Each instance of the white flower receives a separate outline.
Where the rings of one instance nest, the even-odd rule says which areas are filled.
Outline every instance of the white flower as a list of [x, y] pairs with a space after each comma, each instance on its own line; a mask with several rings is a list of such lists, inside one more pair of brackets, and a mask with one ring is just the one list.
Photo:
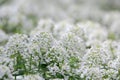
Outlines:
[[11, 73], [9, 68], [7, 66], [1, 65], [0, 66], [0, 79], [4, 79], [7, 80], [5, 79], [13, 80], [13, 77]]
[[34, 30], [31, 31], [31, 35], [33, 35], [37, 33], [44, 32], [46, 32], [53, 33], [54, 23], [53, 21], [49, 19], [44, 19], [46, 20], [40, 20], [37, 26]]
[[55, 24], [55, 27], [53, 29], [53, 34], [56, 38], [60, 39], [63, 35], [64, 37], [64, 34], [68, 32], [73, 28], [73, 24], [67, 21], [62, 21], [60, 22]]
[[29, 75], [25, 76], [23, 80], [46, 80], [39, 75], [37, 74], [35, 75]]
[[82, 39], [74, 34], [72, 33], [67, 33], [67, 34], [63, 36], [61, 40], [62, 44], [63, 48], [64, 47], [68, 54], [72, 56], [73, 55], [75, 55], [77, 57], [82, 57], [85, 53], [85, 48], [86, 46], [83, 40], [84, 39]]
[[[39, 32], [37, 33], [33, 36], [30, 37], [30, 46], [29, 46], [31, 50], [35, 51], [38, 52], [38, 53], [44, 51], [42, 52], [47, 52], [53, 45], [54, 44], [54, 40], [53, 36], [49, 33], [45, 32], [40, 32], [42, 33]], [[33, 51], [31, 51], [31, 52], [32, 52]]]
[[8, 53], [8, 56], [14, 55], [15, 54], [20, 53], [23, 57], [26, 56], [28, 50], [27, 49], [28, 45], [27, 47], [28, 41], [28, 36], [27, 35], [17, 34], [12, 36], [11, 36], [8, 41], [5, 47], [6, 53], [7, 55]]
[[81, 23], [78, 24], [78, 25], [84, 32], [83, 37], [84, 35], [86, 39], [87, 37], [87, 43], [86, 41], [87, 46], [94, 44], [95, 39], [96, 40], [103, 41], [107, 39], [108, 35], [108, 33], [106, 29], [100, 26], [103, 26], [98, 23], [94, 23], [90, 21], [87, 22]]

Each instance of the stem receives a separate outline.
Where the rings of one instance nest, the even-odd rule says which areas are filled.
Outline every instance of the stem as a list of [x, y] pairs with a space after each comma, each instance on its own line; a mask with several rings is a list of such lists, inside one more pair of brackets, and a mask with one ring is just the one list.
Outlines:
[[32, 53], [30, 56], [30, 71], [31, 71], [32, 59]]
[[18, 80], [16, 78], [16, 74], [15, 76], [15, 80]]

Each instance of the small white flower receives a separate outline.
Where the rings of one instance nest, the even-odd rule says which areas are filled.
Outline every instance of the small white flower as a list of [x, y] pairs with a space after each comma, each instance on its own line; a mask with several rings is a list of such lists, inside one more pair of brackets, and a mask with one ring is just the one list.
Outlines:
[[13, 80], [13, 77], [11, 73], [9, 68], [7, 66], [1, 65], [0, 66], [0, 79], [6, 79]]
[[44, 78], [37, 74], [35, 75], [29, 75], [25, 76], [23, 80], [46, 80]]

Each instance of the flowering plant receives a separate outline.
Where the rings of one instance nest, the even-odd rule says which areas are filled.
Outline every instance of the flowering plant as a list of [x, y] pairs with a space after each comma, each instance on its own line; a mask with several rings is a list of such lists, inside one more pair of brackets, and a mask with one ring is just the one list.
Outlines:
[[[106, 8], [104, 3], [108, 3], [108, 0], [102, 2], [102, 1], [91, 0], [91, 4], [88, 0], [81, 1], [83, 0], [63, 0], [59, 1], [51, 0], [53, 1], [39, 0], [20, 0], [18, 3], [18, 0], [13, 0], [11, 1], [7, 0], [5, 1], [1, 0], [0, 3], [0, 61], [0, 80], [120, 80], [120, 35], [119, 28], [120, 24], [119, 23], [120, 19], [119, 8], [117, 12], [112, 9], [111, 8], [111, 12], [106, 12]], [[112, 4], [113, 7], [118, 7], [117, 3]], [[48, 6], [50, 9], [46, 11], [46, 6]], [[67, 9], [69, 5], [71, 10]], [[60, 5], [56, 5], [57, 2]], [[106, 4], [110, 6], [110, 3]], [[97, 3], [101, 3], [98, 5]], [[58, 12], [58, 14], [55, 13]]]

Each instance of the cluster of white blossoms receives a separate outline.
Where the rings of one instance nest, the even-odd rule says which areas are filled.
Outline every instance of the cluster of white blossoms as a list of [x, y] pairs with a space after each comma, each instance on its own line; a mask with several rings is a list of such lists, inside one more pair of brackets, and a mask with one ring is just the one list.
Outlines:
[[[0, 64], [1, 68], [0, 73], [1, 76], [0, 79], [5, 79], [26, 80], [43, 80], [47, 79], [52, 80], [56, 79], [59, 80], [65, 79], [63, 80], [97, 80], [95, 79], [102, 80], [107, 80], [114, 79], [119, 80], [120, 78], [120, 44], [119, 39], [113, 39], [109, 37], [109, 30], [106, 29], [108, 28], [103, 27], [98, 23], [92, 22], [90, 21], [73, 24], [74, 23], [69, 24], [69, 22], [65, 22], [55, 23], [54, 21], [48, 20], [40, 21], [39, 26], [32, 30], [31, 34], [27, 35], [28, 34], [15, 34], [8, 39], [7, 43], [3, 46], [0, 47], [0, 60], [1, 60]], [[58, 27], [58, 34], [54, 33], [56, 29], [56, 25], [60, 27]], [[62, 26], [66, 30], [60, 30]], [[59, 34], [59, 37], [55, 36]]]
[[103, 0], [45, 0], [0, 0], [0, 80], [120, 80], [120, 7], [120, 1], [118, 0]]
[[7, 80], [13, 80], [13, 76], [12, 76], [11, 72], [7, 66], [1, 65], [0, 66], [0, 79]]

